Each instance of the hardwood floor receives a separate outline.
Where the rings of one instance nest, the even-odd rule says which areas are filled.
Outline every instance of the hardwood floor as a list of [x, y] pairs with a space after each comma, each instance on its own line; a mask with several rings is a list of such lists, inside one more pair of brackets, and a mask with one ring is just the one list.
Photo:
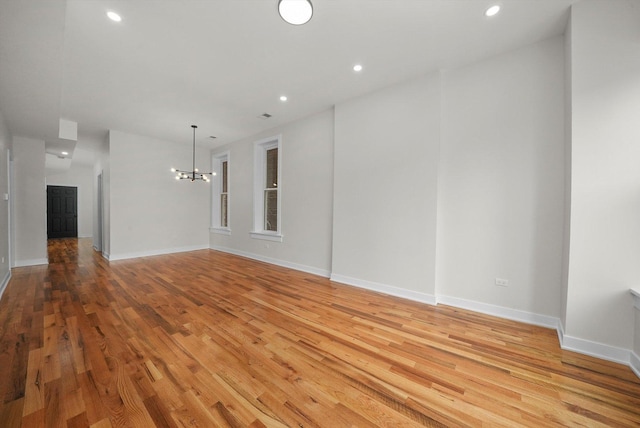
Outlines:
[[16, 269], [0, 303], [0, 427], [214, 427], [489, 426], [640, 426], [640, 381], [628, 367], [560, 350], [555, 331], [504, 320], [446, 306], [433, 307], [333, 283], [327, 279], [208, 250], [109, 263], [92, 250], [90, 240], [64, 239], [49, 241], [50, 265]]

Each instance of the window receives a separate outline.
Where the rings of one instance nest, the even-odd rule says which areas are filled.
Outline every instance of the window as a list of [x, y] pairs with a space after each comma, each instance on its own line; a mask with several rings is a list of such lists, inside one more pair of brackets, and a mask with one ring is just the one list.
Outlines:
[[213, 177], [212, 190], [212, 212], [211, 231], [215, 233], [226, 234], [230, 234], [230, 170], [229, 151], [221, 154], [216, 154], [213, 156], [212, 165], [217, 174]]
[[224, 160], [222, 163], [222, 179], [221, 177], [222, 185], [222, 189], [220, 195], [220, 226], [228, 229], [228, 161]]
[[255, 142], [254, 151], [254, 228], [251, 234], [252, 238], [282, 241], [281, 226], [281, 190], [280, 175], [281, 153], [281, 138], [279, 136]]
[[266, 151], [266, 163], [265, 167], [266, 171], [266, 180], [264, 192], [264, 208], [265, 212], [264, 219], [264, 230], [271, 231], [277, 231], [278, 208], [277, 204], [278, 200], [278, 179], [277, 175], [278, 169], [278, 148], [276, 147]]

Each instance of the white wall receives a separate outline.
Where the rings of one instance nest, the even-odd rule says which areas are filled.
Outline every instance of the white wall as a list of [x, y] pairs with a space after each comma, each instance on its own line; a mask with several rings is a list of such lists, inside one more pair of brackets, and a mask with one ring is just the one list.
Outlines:
[[48, 263], [47, 248], [46, 217], [45, 151], [44, 141], [19, 137], [13, 137], [13, 146], [14, 185], [15, 191], [14, 195], [15, 255], [13, 262], [15, 266], [21, 266], [43, 264]]
[[[109, 179], [108, 194], [110, 218], [109, 246], [109, 259], [115, 259], [209, 248], [210, 185], [202, 182], [177, 181], [174, 174], [169, 171], [172, 166], [182, 169], [189, 169], [192, 164], [192, 145], [180, 144], [111, 130], [109, 134]], [[208, 150], [200, 149], [197, 153], [196, 165], [202, 170], [209, 169], [210, 162]]]
[[351, 284], [369, 287], [434, 303], [435, 285], [435, 254], [438, 151], [440, 136], [440, 80], [438, 74], [433, 74], [340, 104], [335, 107], [334, 203], [332, 279]]
[[93, 166], [74, 165], [73, 162], [71, 166], [67, 171], [52, 171], [46, 173], [46, 184], [62, 186], [77, 187], [78, 201], [77, 200], [78, 216], [78, 237], [92, 237], [93, 233], [93, 217], [94, 213], [93, 206], [94, 195], [93, 182]]
[[564, 112], [565, 140], [564, 144], [565, 148], [564, 161], [565, 159], [564, 184], [564, 223], [563, 244], [562, 267], [561, 298], [561, 303], [560, 326], [566, 325], [566, 313], [568, 294], [569, 261], [570, 253], [571, 211], [571, 163], [572, 159], [571, 152], [572, 128], [572, 74], [571, 59], [572, 55], [571, 42], [571, 15], [569, 15], [564, 37], [564, 74], [565, 78], [564, 93], [565, 110]]
[[[332, 205], [333, 180], [333, 110], [328, 110], [284, 126], [275, 128], [254, 136], [214, 150], [213, 154], [230, 151], [230, 221], [231, 235], [227, 236], [214, 233], [210, 235], [211, 247], [262, 260], [328, 276], [331, 268]], [[249, 234], [253, 227], [253, 185], [254, 143], [260, 139], [281, 135], [282, 165], [282, 182], [280, 186], [283, 242], [272, 242], [251, 238]]]
[[[93, 205], [93, 245], [96, 250], [101, 251], [104, 257], [108, 259], [110, 255], [110, 170], [109, 147], [110, 133], [108, 133], [101, 145], [99, 145], [93, 170], [93, 192], [94, 196]], [[98, 183], [98, 177], [102, 174], [103, 191], [102, 196], [102, 200], [98, 201], [99, 194]], [[99, 210], [102, 210], [102, 226], [100, 223]]]
[[0, 290], [0, 297], [10, 277], [9, 255], [10, 253], [9, 230], [9, 202], [2, 196], [9, 193], [8, 167], [7, 160], [7, 150], [9, 149], [12, 137], [5, 123], [2, 113], [0, 111], [0, 261]]
[[[633, 314], [629, 289], [640, 284], [640, 128], [639, 124], [640, 101], [640, 56], [638, 51], [640, 36], [640, 8], [637, 1], [625, 0], [589, 1], [577, 2], [572, 8], [571, 31], [572, 95], [572, 157], [571, 228], [567, 308], [565, 339], [570, 346], [596, 343], [623, 350], [632, 349], [633, 331]], [[628, 358], [628, 352], [619, 352], [620, 359]]]
[[[552, 317], [560, 317], [563, 228], [564, 164], [563, 39], [558, 37], [469, 66], [443, 74], [443, 123], [439, 183], [438, 259], [438, 293], [442, 295]], [[508, 287], [495, 286], [495, 278], [508, 279]]]
[[635, 307], [634, 311], [634, 330], [633, 349], [633, 353], [631, 358], [632, 366], [639, 377], [640, 377], [640, 307]]

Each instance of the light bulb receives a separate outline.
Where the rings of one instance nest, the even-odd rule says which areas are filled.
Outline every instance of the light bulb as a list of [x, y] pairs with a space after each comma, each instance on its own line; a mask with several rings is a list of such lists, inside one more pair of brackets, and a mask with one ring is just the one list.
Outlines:
[[171, 170], [171, 172], [176, 172], [176, 169], [172, 167]]

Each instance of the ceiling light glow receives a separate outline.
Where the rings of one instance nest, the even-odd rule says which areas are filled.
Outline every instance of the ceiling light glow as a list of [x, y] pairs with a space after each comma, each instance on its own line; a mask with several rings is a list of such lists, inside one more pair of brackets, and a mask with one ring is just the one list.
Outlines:
[[279, 97], [280, 101], [284, 102], [288, 100], [287, 96], [283, 95]]
[[494, 5], [490, 7], [485, 11], [485, 16], [490, 17], [495, 16], [500, 10], [500, 6], [498, 5]]
[[65, 156], [69, 154], [68, 152], [64, 151], [62, 151], [61, 154]]
[[353, 66], [353, 70], [356, 72], [358, 72], [362, 71], [363, 67], [361, 66], [363, 65], [357, 64]]
[[122, 20], [121, 16], [115, 12], [111, 11], [107, 12], [107, 15], [112, 21], [117, 22], [121, 22]]
[[283, 20], [293, 25], [301, 25], [307, 23], [311, 18], [313, 14], [313, 8], [310, 0], [279, 0], [278, 5], [278, 11]]

